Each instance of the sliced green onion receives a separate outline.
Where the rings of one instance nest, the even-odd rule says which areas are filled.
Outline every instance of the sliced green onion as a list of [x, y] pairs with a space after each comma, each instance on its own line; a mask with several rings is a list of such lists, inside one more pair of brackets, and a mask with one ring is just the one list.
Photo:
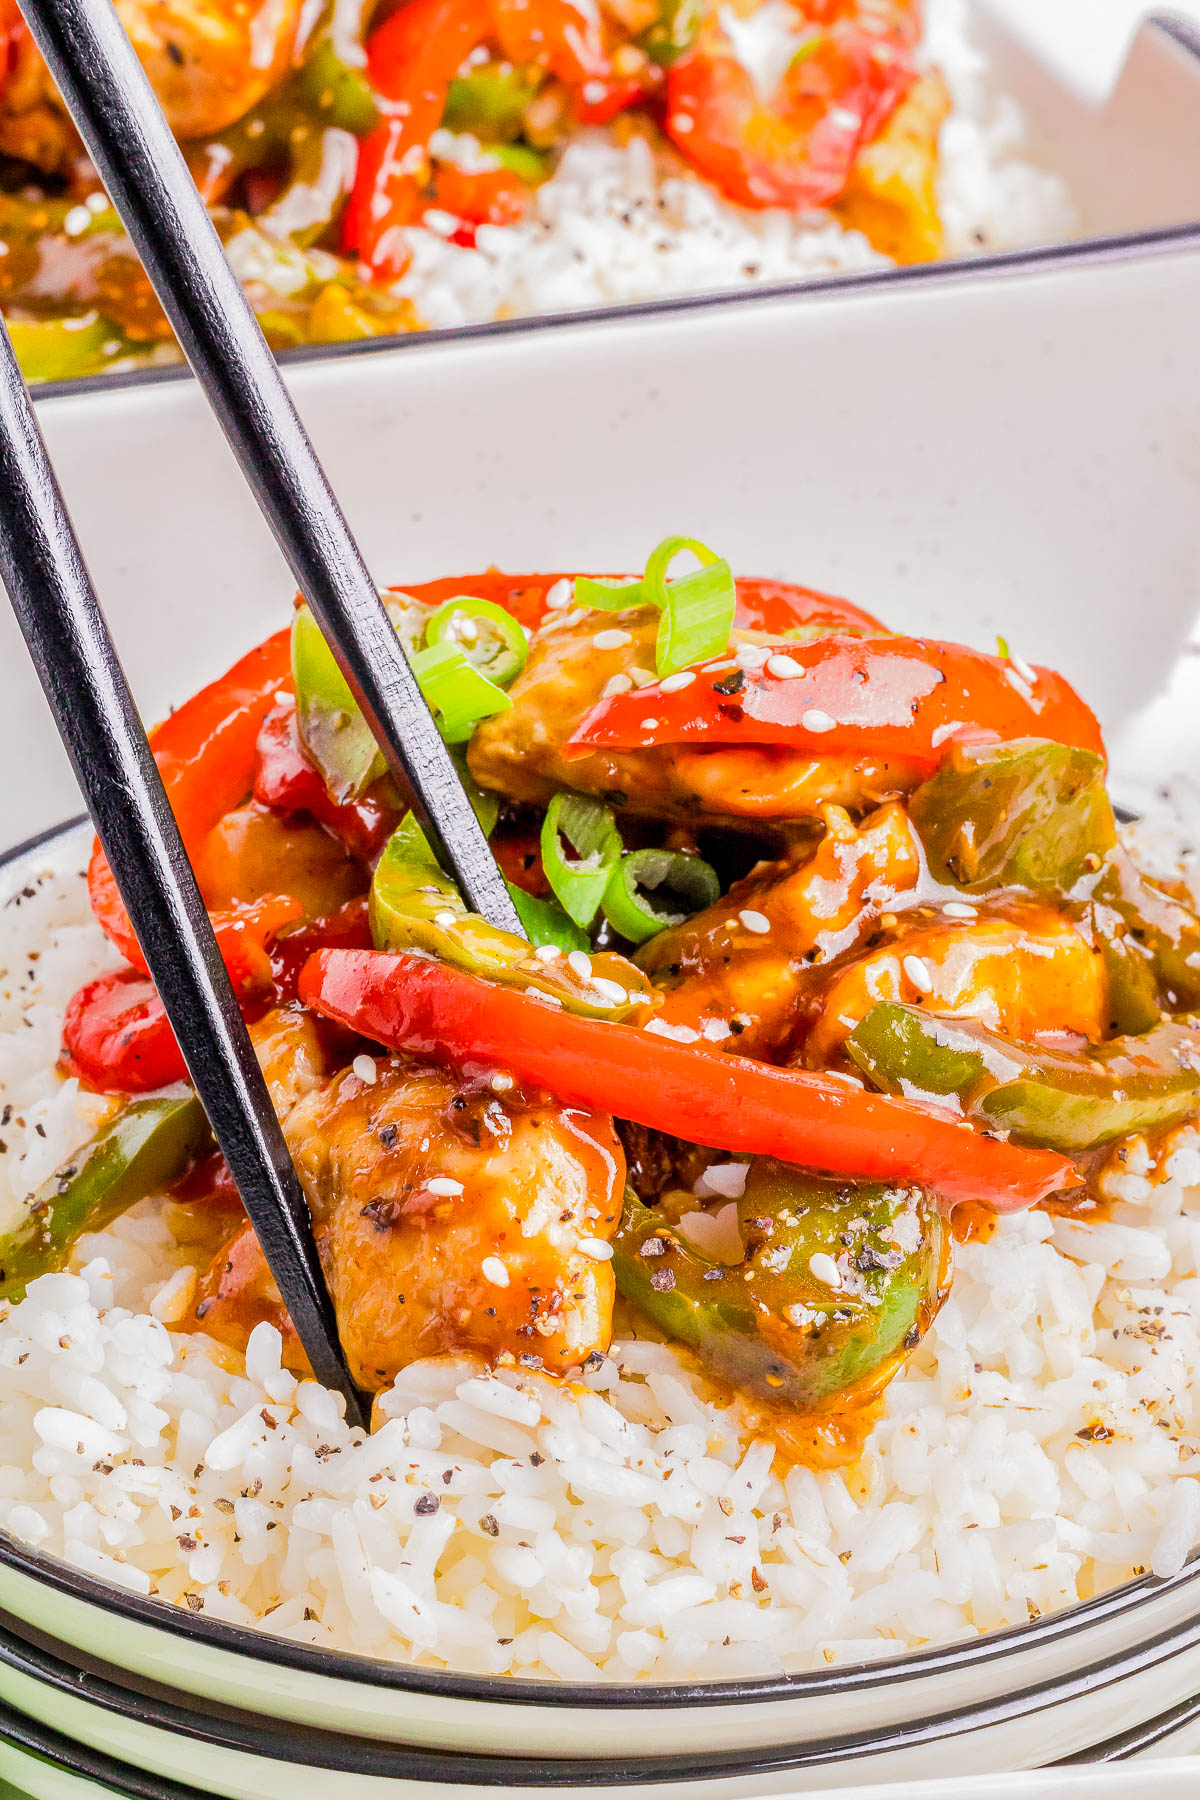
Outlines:
[[616, 932], [633, 943], [644, 943], [667, 927], [682, 923], [687, 917], [716, 903], [720, 896], [720, 884], [714, 869], [699, 856], [663, 849], [647, 848], [625, 855], [611, 873], [602, 901], [605, 916]]
[[1011, 660], [1008, 641], [1005, 637], [998, 635], [996, 640], [998, 655], [1005, 661]]
[[636, 579], [628, 581], [603, 579], [579, 576], [574, 583], [574, 602], [576, 606], [602, 611], [619, 611], [632, 606], [640, 606], [647, 602], [642, 581]]
[[494, 602], [465, 595], [449, 599], [433, 613], [426, 628], [425, 641], [428, 646], [448, 645], [460, 649], [472, 665], [499, 687], [508, 687], [520, 673], [528, 656], [529, 637], [519, 622], [507, 609]]
[[303, 604], [293, 616], [291, 639], [292, 672], [297, 699], [297, 725], [302, 744], [321, 773], [332, 799], [339, 804], [356, 799], [384, 772], [385, 765], [372, 734], [351, 693], [310, 609]]
[[[643, 585], [647, 598], [663, 611], [656, 642], [656, 666], [660, 679], [717, 655], [727, 647], [736, 609], [736, 589], [730, 565], [698, 540], [670, 536], [656, 547], [647, 562]], [[700, 569], [677, 578], [668, 585], [666, 577], [670, 563], [684, 551], [691, 552], [702, 565]]]
[[[610, 810], [598, 801], [579, 795], [560, 792], [552, 798], [541, 831], [541, 850], [544, 869], [555, 896], [576, 925], [587, 930], [598, 913], [610, 875], [622, 856], [622, 842]], [[569, 862], [563, 853], [560, 835], [567, 840], [579, 860]]]
[[577, 927], [555, 901], [533, 896], [509, 881], [507, 886], [519, 919], [530, 942], [535, 948], [552, 944], [568, 953], [575, 950], [588, 951], [589, 941], [585, 933]]
[[428, 705], [438, 716], [441, 733], [449, 744], [467, 742], [480, 720], [511, 709], [512, 703], [507, 694], [471, 663], [461, 650], [449, 644], [439, 644], [414, 652], [411, 657], [411, 664]]

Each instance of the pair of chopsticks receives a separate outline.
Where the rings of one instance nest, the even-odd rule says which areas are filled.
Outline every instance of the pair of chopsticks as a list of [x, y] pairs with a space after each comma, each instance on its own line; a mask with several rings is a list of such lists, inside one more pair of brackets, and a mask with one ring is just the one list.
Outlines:
[[[509, 894], [373, 582], [140, 64], [109, 0], [24, 0], [23, 14], [212, 408], [400, 788], [473, 910], [512, 931], [521, 931]], [[81, 553], [6, 332], [0, 334], [0, 572], [144, 954], [202, 1102], [317, 1379], [344, 1394], [351, 1422], [362, 1423], [362, 1406], [346, 1365], [302, 1193], [148, 744]]]

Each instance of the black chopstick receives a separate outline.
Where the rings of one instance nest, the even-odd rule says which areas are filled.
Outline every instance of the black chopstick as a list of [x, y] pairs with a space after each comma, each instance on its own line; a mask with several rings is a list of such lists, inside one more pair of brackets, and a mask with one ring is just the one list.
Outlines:
[[502, 878], [351, 533], [153, 93], [110, 0], [22, 0], [22, 12], [209, 402], [396, 778], [473, 911], [524, 935]]
[[311, 1231], [308, 1210], [178, 830], [73, 530], [6, 330], [0, 327], [0, 572], [128, 912], [195, 1085], [317, 1379], [344, 1394], [349, 1422], [361, 1427], [363, 1411], [346, 1364]]

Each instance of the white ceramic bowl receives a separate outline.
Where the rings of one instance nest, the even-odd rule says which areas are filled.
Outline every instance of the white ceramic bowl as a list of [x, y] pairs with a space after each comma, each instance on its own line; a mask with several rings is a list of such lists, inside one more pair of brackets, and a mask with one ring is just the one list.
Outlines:
[[[1065, 667], [1103, 716], [1118, 783], [1194, 765], [1200, 722], [1180, 671], [1197, 604], [1200, 229], [823, 288], [431, 342], [293, 366], [289, 381], [379, 578], [394, 581], [480, 566], [633, 566], [666, 530], [694, 531], [748, 571], [790, 576], [847, 593], [901, 625], [985, 643], [999, 630], [1029, 658]], [[1200, 1688], [1197, 1565], [1164, 1584], [1145, 1579], [1063, 1615], [959, 1647], [787, 1680], [633, 1691], [471, 1679], [320, 1654], [117, 1594], [0, 1539], [0, 1604], [11, 1639], [0, 1656], [0, 1704], [154, 1777], [220, 1795], [277, 1796], [329, 1793], [406, 1796], [416, 1784], [604, 1786], [770, 1792], [1033, 1765], [1119, 1742], [1122, 1755], [1194, 1730], [1192, 1697]], [[42, 418], [108, 611], [148, 717], [158, 715], [277, 623], [291, 592], [286, 572], [191, 384], [171, 380], [42, 401]], [[12, 841], [79, 806], [11, 620], [0, 624], [0, 766], [20, 772], [0, 793], [0, 836]], [[1158, 768], [1136, 766], [1148, 742]]]

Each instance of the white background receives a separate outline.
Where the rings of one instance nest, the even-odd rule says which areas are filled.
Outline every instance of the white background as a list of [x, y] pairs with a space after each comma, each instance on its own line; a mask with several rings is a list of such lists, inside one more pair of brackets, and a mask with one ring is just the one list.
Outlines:
[[1151, 11], [1172, 11], [1200, 21], [1200, 0], [1110, 0], [997, 0], [997, 9], [1014, 22], [1086, 93], [1103, 93], [1111, 86], [1124, 55], [1125, 47], [1138, 19]]

